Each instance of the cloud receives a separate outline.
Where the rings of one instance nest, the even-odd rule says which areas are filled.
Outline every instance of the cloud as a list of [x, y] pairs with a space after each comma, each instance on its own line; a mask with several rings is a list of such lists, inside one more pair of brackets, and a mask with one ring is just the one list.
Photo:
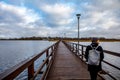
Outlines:
[[38, 20], [39, 20], [39, 18], [38, 14], [36, 14], [33, 10], [25, 8], [26, 7], [21, 7], [10, 5], [2, 2], [0, 3], [1, 7], [2, 8], [0, 8], [2, 12], [1, 11], [1, 15], [2, 15], [4, 19], [1, 21], [5, 22], [7, 22], [5, 21], [12, 23], [10, 22], [14, 22], [19, 23], [17, 22], [21, 23], [19, 22], [27, 24], [30, 23], [32, 23]]
[[[1, 20], [0, 18], [0, 24], [1, 34], [4, 34], [6, 31], [4, 30], [7, 30], [7, 32], [5, 35], [7, 35], [7, 37], [19, 37], [25, 35], [24, 33], [26, 33], [27, 35], [28, 30], [39, 26], [37, 24], [39, 20], [39, 25], [40, 23], [40, 17], [36, 12], [35, 14], [34, 10], [26, 8], [27, 7], [20, 7], [12, 5], [2, 2], [0, 2], [0, 12], [1, 10], [0, 15]], [[4, 37], [2, 36], [0, 35], [0, 37]], [[7, 34], [8, 33], [10, 34]]]
[[[8, 1], [10, 2], [0, 2], [0, 37], [19, 37], [38, 36], [64, 36], [64, 34], [69, 37], [77, 37], [77, 22], [76, 13], [81, 13], [80, 22], [80, 37], [88, 37], [95, 36], [111, 38], [113, 37], [116, 38], [120, 38], [120, 18], [119, 20], [120, 14], [120, 0], [103, 0], [105, 1], [97, 0], [90, 0], [92, 1], [86, 0], [81, 0], [77, 1], [73, 0], [60, 1], [48, 0], [24, 0], [20, 1], [14, 0], [14, 2], [12, 2], [9, 0]], [[9, 34], [7, 33], [8, 31], [9, 33]]]
[[[93, 0], [93, 2], [86, 3], [82, 4], [82, 6], [85, 10], [84, 11], [85, 14], [83, 14], [84, 18], [81, 21], [81, 25], [82, 29], [84, 27], [86, 27], [85, 31], [83, 32], [86, 33], [82, 35], [87, 36], [96, 36], [94, 35], [98, 36], [97, 35], [110, 38], [111, 36], [112, 38], [114, 34], [114, 37], [119, 38], [120, 38], [119, 35], [116, 35], [116, 28], [120, 29], [119, 28], [120, 24], [119, 25], [120, 19], [119, 20], [118, 16], [120, 12], [120, 1], [118, 0], [106, 0], [101, 2], [101, 0]], [[120, 32], [117, 33], [120, 34]], [[112, 33], [112, 37], [111, 35]]]
[[[68, 17], [69, 15], [67, 14], [71, 12], [71, 11], [70, 7], [66, 6], [62, 4], [56, 4], [52, 5], [45, 5], [41, 7], [42, 9], [43, 10], [51, 15], [54, 15], [60, 17], [58, 16], [63, 17]], [[60, 14], [63, 13], [65, 14]]]
[[53, 5], [47, 4], [40, 5], [40, 9], [45, 13], [45, 17], [44, 15], [46, 23], [48, 23], [49, 26], [50, 24], [53, 28], [55, 26], [56, 27], [60, 26], [64, 26], [68, 24], [71, 24], [69, 23], [73, 20], [69, 17], [71, 17], [71, 15], [74, 11], [74, 9], [69, 6], [68, 6], [64, 4], [60, 4], [56, 3], [57, 4], [51, 4]]

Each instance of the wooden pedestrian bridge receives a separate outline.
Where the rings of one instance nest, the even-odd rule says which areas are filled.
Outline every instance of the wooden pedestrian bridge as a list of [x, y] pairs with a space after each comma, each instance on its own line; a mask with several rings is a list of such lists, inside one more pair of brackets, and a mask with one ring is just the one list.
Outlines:
[[[16, 79], [17, 76], [26, 69], [27, 69], [28, 80], [90, 80], [89, 72], [87, 70], [87, 65], [85, 61], [84, 54], [86, 46], [84, 45], [79, 45], [75, 43], [70, 43], [62, 41], [59, 41], [57, 42], [43, 51], [38, 54], [33, 56], [33, 57], [27, 59], [7, 70], [0, 74], [0, 80], [11, 80]], [[102, 73], [98, 73], [98, 75], [97, 79], [100, 80], [105, 80], [105, 79], [104, 75], [108, 75], [112, 80], [116, 80], [118, 79], [111, 74], [110, 73], [103, 70]], [[37, 70], [34, 69], [35, 61], [41, 58], [42, 55], [44, 55], [46, 56], [43, 61], [39, 66]], [[120, 54], [118, 53], [113, 52], [105, 50], [104, 51], [105, 54], [109, 54], [118, 57], [120, 57]], [[107, 61], [104, 60], [103, 62], [108, 65], [120, 71], [120, 68], [112, 64]], [[78, 45], [80, 49], [78, 51]], [[36, 77], [40, 76], [39, 79]]]

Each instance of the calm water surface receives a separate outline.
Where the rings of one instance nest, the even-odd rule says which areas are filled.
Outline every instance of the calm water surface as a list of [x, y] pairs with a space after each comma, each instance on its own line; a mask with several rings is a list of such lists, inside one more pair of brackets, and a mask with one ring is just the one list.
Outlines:
[[[103, 47], [103, 49], [111, 51], [120, 53], [120, 42], [100, 42], [100, 44], [99, 45]], [[86, 45], [90, 45], [92, 43], [90, 42], [80, 42], [80, 44]]]
[[0, 73], [5, 70], [11, 67], [24, 60], [36, 54], [37, 54], [48, 47], [49, 46], [53, 44], [55, 42], [43, 41], [0, 41]]

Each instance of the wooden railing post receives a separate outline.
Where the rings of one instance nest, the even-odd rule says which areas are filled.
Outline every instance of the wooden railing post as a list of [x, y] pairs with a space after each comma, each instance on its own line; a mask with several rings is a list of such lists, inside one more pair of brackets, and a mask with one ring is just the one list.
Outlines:
[[76, 43], [76, 55], [77, 53], [77, 49], [78, 51], [77, 47], [78, 48]]
[[[49, 48], [46, 52], [46, 59], [49, 55]], [[46, 64], [47, 66], [49, 62], [49, 58], [46, 62]]]
[[34, 76], [34, 63], [32, 63], [28, 68], [28, 80], [31, 80]]
[[77, 55], [79, 55], [79, 44], [77, 44]]
[[74, 53], [74, 43], [72, 44], [73, 50]]
[[[53, 56], [54, 56], [55, 50], [56, 49], [57, 45], [56, 43], [52, 48], [51, 46], [51, 52], [52, 52], [51, 56]], [[51, 58], [53, 59], [55, 57]], [[55, 49], [54, 48], [55, 46]]]
[[83, 50], [84, 52], [83, 47], [81, 44], [81, 48], [82, 58], [83, 61], [83, 55], [84, 57]]
[[56, 45], [52, 46], [52, 51], [53, 51], [55, 46]]
[[53, 50], [55, 49], [53, 47], [56, 45], [52, 46], [50, 50], [51, 52], [50, 56], [53, 56], [54, 52]]

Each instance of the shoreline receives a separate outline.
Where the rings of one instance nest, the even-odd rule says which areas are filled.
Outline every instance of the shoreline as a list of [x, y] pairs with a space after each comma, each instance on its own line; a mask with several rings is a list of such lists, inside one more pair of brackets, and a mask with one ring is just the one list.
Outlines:
[[[17, 40], [26, 41], [31, 41], [29, 40], [36, 41], [60, 41], [58, 40], [52, 40], [54, 39], [45, 40], [33, 39], [0, 39], [0, 41], [9, 41], [7, 40], [12, 41], [19, 41]], [[120, 42], [120, 40], [109, 40], [105, 39], [107, 40], [98, 40], [101, 42]], [[72, 42], [78, 42], [78, 40], [64, 40], [63, 38], [63, 41]], [[79, 40], [79, 42], [91, 42], [91, 40]], [[62, 39], [61, 38], [61, 40], [62, 40]]]

